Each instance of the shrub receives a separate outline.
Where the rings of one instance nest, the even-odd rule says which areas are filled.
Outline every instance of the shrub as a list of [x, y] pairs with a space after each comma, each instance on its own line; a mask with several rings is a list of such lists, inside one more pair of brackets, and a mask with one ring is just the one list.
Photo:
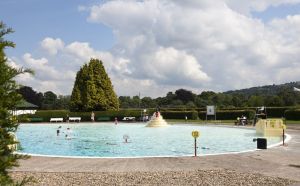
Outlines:
[[[41, 110], [34, 113], [36, 114], [30, 115], [25, 115], [24, 117], [20, 117], [19, 121], [24, 122], [26, 122], [34, 120], [36, 120], [32, 118], [42, 118], [44, 123], [45, 122], [49, 122], [51, 117], [52, 118], [57, 117], [64, 118], [64, 121], [66, 121], [67, 116], [72, 117], [81, 117], [81, 121], [91, 121], [91, 112], [71, 112], [67, 110]], [[112, 122], [116, 117], [120, 120], [121, 120], [125, 117], [136, 117], [137, 119], [144, 113], [140, 110], [121, 110], [117, 111], [94, 111], [96, 120], [99, 117], [109, 117]]]
[[28, 117], [29, 121], [33, 120], [30, 118], [43, 118], [44, 123], [45, 122], [49, 122], [50, 120], [50, 118], [57, 117], [61, 117], [65, 119], [67, 116], [69, 112], [66, 110], [39, 110], [41, 111], [37, 111], [35, 114], [31, 115], [25, 115]]
[[275, 118], [279, 118], [284, 117], [286, 109], [287, 110], [291, 108], [288, 107], [268, 107], [266, 108], [267, 116], [268, 117]]
[[185, 119], [185, 117], [186, 115], [188, 119], [190, 119], [194, 120], [198, 119], [198, 115], [197, 111], [162, 111], [161, 114], [162, 115], [164, 119]]
[[300, 120], [300, 109], [292, 109], [290, 110], [286, 110], [285, 113], [285, 118], [288, 120]]
[[[219, 120], [234, 120], [238, 118], [236, 117], [241, 117], [243, 115], [247, 117], [249, 119], [253, 119], [255, 114], [255, 111], [253, 110], [217, 110], [216, 115], [216, 119]], [[207, 119], [206, 118], [206, 111], [200, 111], [199, 114], [199, 118], [203, 120]], [[211, 119], [211, 116], [208, 117]]]

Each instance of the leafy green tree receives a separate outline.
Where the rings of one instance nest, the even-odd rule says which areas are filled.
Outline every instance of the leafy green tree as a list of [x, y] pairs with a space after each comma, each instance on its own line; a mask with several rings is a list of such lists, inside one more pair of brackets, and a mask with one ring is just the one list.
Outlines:
[[264, 98], [263, 100], [262, 96], [253, 96], [255, 95], [251, 96], [249, 100], [248, 101], [248, 106], [255, 107], [259, 107], [264, 105]]
[[69, 95], [66, 96], [60, 95], [59, 94], [58, 99], [56, 99], [55, 105], [55, 109], [64, 109], [68, 110], [69, 109], [70, 97]]
[[21, 94], [26, 101], [34, 104], [40, 107], [41, 107], [42, 103], [43, 96], [42, 96], [38, 93], [31, 88], [33, 87], [26, 86], [22, 86], [19, 90], [18, 88], [18, 93]]
[[139, 108], [140, 106], [140, 97], [138, 96], [133, 96], [131, 102], [131, 108]]
[[266, 97], [265, 98], [265, 105], [268, 106], [273, 106], [277, 107], [279, 106], [283, 106], [284, 104], [283, 100], [278, 96], [268, 96]]
[[296, 101], [297, 96], [295, 95], [298, 93], [294, 92], [293, 91], [293, 90], [285, 88], [284, 88], [279, 92], [278, 96], [283, 100], [285, 106], [292, 106], [296, 105], [297, 99]]
[[235, 107], [241, 107], [243, 103], [244, 102], [242, 97], [244, 97], [240, 94], [233, 94], [232, 97], [232, 105]]
[[55, 104], [57, 100], [57, 95], [51, 91], [48, 91], [44, 93], [42, 104], [42, 109], [55, 109]]
[[119, 99], [120, 107], [123, 108], [130, 108], [130, 103], [131, 99], [130, 96], [120, 96]]
[[172, 101], [170, 106], [173, 107], [180, 108], [184, 108], [185, 107], [183, 101], [178, 99], [176, 99]]
[[189, 101], [186, 105], [187, 108], [196, 108], [196, 106], [194, 102], [193, 101]]
[[205, 107], [208, 105], [210, 105], [208, 102], [208, 100], [202, 99], [198, 94], [195, 99], [195, 103], [198, 108]]
[[70, 105], [71, 110], [78, 111], [106, 110], [119, 110], [119, 101], [113, 89], [112, 83], [105, 70], [102, 61], [95, 59], [91, 59], [89, 63], [90, 64], [86, 64], [78, 71], [71, 96]]
[[[70, 103], [70, 109], [75, 111], [79, 111], [83, 110], [83, 103], [81, 97], [82, 97], [81, 95], [80, 86], [83, 84], [82, 79], [83, 67], [77, 72], [77, 73], [73, 89], [71, 96]], [[85, 64], [84, 66], [86, 66]]]
[[169, 100], [165, 97], [159, 97], [155, 99], [155, 100], [157, 104], [157, 106], [164, 107], [168, 107], [170, 104]]
[[168, 105], [170, 105], [172, 102], [173, 101], [177, 99], [176, 96], [177, 95], [172, 92], [168, 92], [166, 96], [166, 100]]
[[182, 101], [184, 102], [182, 103], [186, 103], [185, 104], [190, 101], [194, 101], [195, 95], [196, 94], [194, 94], [190, 91], [183, 89], [179, 89], [175, 91], [176, 97], [178, 99]]
[[8, 41], [3, 38], [5, 35], [13, 32], [12, 29], [8, 28], [0, 21], [0, 181], [1, 185], [12, 185], [13, 181], [8, 174], [7, 170], [19, 165], [17, 159], [27, 158], [24, 156], [13, 153], [14, 149], [13, 147], [18, 143], [14, 138], [13, 133], [17, 131], [18, 126], [18, 122], [16, 118], [12, 115], [10, 111], [14, 109], [17, 103], [22, 99], [21, 95], [17, 93], [18, 86], [15, 81], [14, 78], [20, 74], [32, 71], [21, 69], [17, 69], [13, 68], [7, 64], [7, 59], [4, 50], [7, 47], [13, 47], [16, 45], [12, 42]]
[[145, 97], [141, 99], [141, 104], [143, 108], [155, 108], [156, 106], [156, 102], [151, 99], [153, 98], [149, 97]]

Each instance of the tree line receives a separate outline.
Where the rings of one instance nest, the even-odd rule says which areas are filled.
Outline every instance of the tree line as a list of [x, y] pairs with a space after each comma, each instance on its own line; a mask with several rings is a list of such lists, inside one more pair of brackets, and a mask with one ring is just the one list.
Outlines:
[[70, 97], [69, 95], [65, 96], [61, 95], [58, 95], [51, 91], [47, 91], [43, 93], [41, 92], [37, 92], [31, 87], [27, 86], [23, 86], [16, 91], [20, 94], [21, 94], [26, 101], [36, 105], [40, 108], [38, 109], [49, 110], [54, 110], [65, 109], [69, 109], [70, 101]]
[[[215, 105], [219, 108], [251, 107], [255, 107], [264, 106], [273, 107], [296, 106], [300, 104], [300, 92], [294, 92], [292, 88], [284, 87], [275, 94], [253, 93], [253, 95], [238, 92], [222, 93], [218, 93], [211, 91], [204, 91], [199, 94], [196, 94], [191, 91], [183, 89], [179, 89], [174, 92], [169, 92], [163, 97], [152, 98], [150, 97], [129, 96], [119, 96], [118, 99], [120, 107], [124, 109], [129, 108], [154, 108], [158, 106], [168, 108], [200, 108], [205, 107], [208, 105]], [[31, 87], [25, 86], [19, 89], [18, 92], [23, 96], [25, 100], [36, 105], [41, 109], [49, 110], [64, 109], [70, 109], [70, 100], [71, 96], [67, 96], [57, 95], [50, 91], [44, 93], [38, 92], [40, 93], [35, 92]]]
[[218, 93], [211, 91], [204, 91], [199, 94], [196, 94], [191, 91], [183, 89], [179, 89], [174, 92], [168, 92], [165, 97], [160, 97], [153, 99], [150, 97], [146, 97], [139, 99], [139, 96], [128, 97], [130, 96], [120, 96], [119, 99], [121, 108], [152, 108], [157, 105], [162, 107], [171, 108], [200, 108], [205, 107], [208, 105], [215, 105], [219, 108], [253, 107], [265, 106], [272, 107], [295, 106], [300, 105], [300, 93], [295, 91], [291, 88], [283, 88], [277, 93], [272, 95], [268, 94], [260, 93], [255, 93], [251, 95], [247, 94], [233, 92], [229, 93]]

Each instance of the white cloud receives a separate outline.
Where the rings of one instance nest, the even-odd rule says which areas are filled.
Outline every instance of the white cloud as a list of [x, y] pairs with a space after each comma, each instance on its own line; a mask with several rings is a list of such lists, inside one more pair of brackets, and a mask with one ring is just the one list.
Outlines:
[[[297, 20], [298, 16], [289, 16], [285, 19], [279, 20], [266, 24], [256, 18], [251, 18], [250, 11], [262, 11], [271, 6], [278, 6], [282, 4], [291, 4], [300, 2], [296, 0], [284, 1], [254, 1], [244, 2], [232, 0], [228, 0], [215, 2], [190, 0], [186, 1], [128, 1], [119, 0], [117, 1], [110, 1], [91, 7], [89, 21], [103, 23], [111, 27], [115, 34], [117, 41], [113, 51], [113, 55], [128, 58], [130, 62], [127, 66], [134, 72], [130, 75], [136, 79], [151, 80], [158, 85], [180, 86], [185, 85], [192, 89], [198, 85], [199, 89], [204, 88], [215, 90], [226, 90], [234, 88], [242, 88], [265, 84], [297, 80], [295, 76], [288, 78], [276, 79], [277, 75], [283, 70], [284, 65], [298, 64], [293, 67], [296, 72], [300, 67], [298, 63], [285, 60], [299, 54], [298, 24]], [[288, 32], [286, 27], [291, 27]]]
[[25, 85], [32, 86], [38, 90], [44, 92], [49, 90], [54, 91], [55, 91], [60, 94], [66, 94], [65, 90], [70, 91], [70, 86], [66, 86], [65, 82], [66, 83], [71, 83], [74, 79], [76, 74], [77, 73], [73, 71], [68, 69], [61, 69], [60, 66], [53, 66], [55, 65], [49, 63], [48, 59], [44, 58], [37, 59], [33, 58], [31, 54], [27, 53], [23, 55], [23, 56], [20, 63], [26, 68], [31, 68], [34, 72], [34, 76], [27, 74], [22, 75], [16, 79], [20, 82]]
[[16, 62], [11, 58], [8, 57], [7, 61], [9, 66], [13, 68], [18, 69], [22, 68], [22, 66]]
[[265, 10], [269, 7], [272, 6], [276, 7], [277, 6], [289, 4], [295, 4], [300, 2], [300, 0], [253, 0], [249, 1], [231, 0], [225, 0], [229, 7], [238, 12], [249, 15], [251, 12], [252, 11], [258, 11], [260, 12]]
[[[221, 1], [175, 0], [171, 1], [167, 0], [135, 1], [117, 0], [113, 1], [105, 1], [101, 4], [89, 7], [79, 7], [80, 11], [91, 11], [87, 21], [104, 24], [111, 28], [115, 37], [114, 47], [109, 51], [100, 51], [91, 47], [89, 43], [76, 41], [66, 44], [60, 39], [46, 38], [41, 42], [42, 48], [52, 55], [46, 57], [34, 58], [29, 54], [24, 54], [23, 63], [41, 72], [34, 77], [41, 87], [54, 89], [65, 94], [70, 94], [73, 84], [75, 74], [81, 65], [85, 63], [91, 58], [98, 58], [102, 60], [118, 95], [137, 95], [139, 91], [145, 96], [164, 96], [166, 92], [180, 88], [185, 88], [198, 92], [205, 90], [223, 91], [225, 90], [245, 88], [253, 86], [300, 80], [300, 40], [298, 36], [300, 32], [300, 15], [287, 16], [287, 18], [275, 19], [267, 23], [251, 16], [251, 11], [262, 11], [271, 6], [279, 6], [283, 4], [292, 4], [300, 2], [300, 0], [260, 0], [248, 1], [226, 0]], [[63, 77], [61, 82], [58, 77]]]
[[47, 37], [47, 38], [44, 39], [41, 43], [41, 47], [45, 50], [51, 55], [56, 55], [59, 50], [63, 49], [64, 45], [64, 42], [60, 39], [59, 38], [55, 39]]
[[[22, 66], [26, 68], [30, 68], [35, 72], [34, 76], [26, 74], [22, 75], [17, 78], [18, 82], [25, 85], [34, 87], [38, 91], [44, 92], [49, 90], [53, 91], [58, 94], [71, 94], [71, 93], [75, 79], [76, 73], [83, 64], [88, 62], [92, 58], [96, 58], [102, 60], [107, 72], [113, 80], [123, 79], [123, 76], [131, 73], [127, 66], [129, 62], [128, 59], [115, 57], [109, 52], [98, 51], [90, 47], [89, 43], [76, 41], [59, 48], [60, 52], [53, 57], [50, 56], [46, 57], [35, 58], [29, 53], [24, 54], [21, 59], [15, 58], [15, 60], [10, 59], [9, 64], [14, 67], [18, 68]], [[56, 40], [48, 37], [42, 41], [46, 40], [51, 41]], [[64, 43], [61, 39], [60, 42]]]
[[142, 73], [149, 79], [151, 79], [157, 82], [157, 84], [174, 85], [198, 85], [196, 83], [209, 81], [210, 79], [206, 73], [201, 70], [201, 65], [197, 61], [194, 56], [189, 55], [183, 51], [179, 51], [173, 48], [158, 48], [158, 50], [144, 58]]

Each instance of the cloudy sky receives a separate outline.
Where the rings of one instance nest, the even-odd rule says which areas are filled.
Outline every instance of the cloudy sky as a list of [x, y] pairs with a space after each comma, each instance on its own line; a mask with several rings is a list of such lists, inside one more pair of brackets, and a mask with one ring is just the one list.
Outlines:
[[272, 84], [277, 84], [300, 80], [300, 0], [221, 0], [217, 1], [205, 0], [96, 0], [0, 0], [0, 20], [16, 31], [5, 38], [16, 42], [16, 48], [6, 50], [11, 66], [32, 68], [35, 72], [35, 76], [23, 75], [17, 79], [21, 84], [33, 87], [37, 91], [44, 92], [50, 90], [58, 94], [67, 95], [71, 94], [76, 73], [83, 64], [88, 62], [90, 58], [98, 58], [102, 60], [111, 79], [118, 96], [124, 95], [135, 96], [140, 92], [142, 97], [147, 96], [155, 97], [165, 96], [167, 92], [183, 88], [199, 93], [204, 90], [211, 90], [216, 92]]

